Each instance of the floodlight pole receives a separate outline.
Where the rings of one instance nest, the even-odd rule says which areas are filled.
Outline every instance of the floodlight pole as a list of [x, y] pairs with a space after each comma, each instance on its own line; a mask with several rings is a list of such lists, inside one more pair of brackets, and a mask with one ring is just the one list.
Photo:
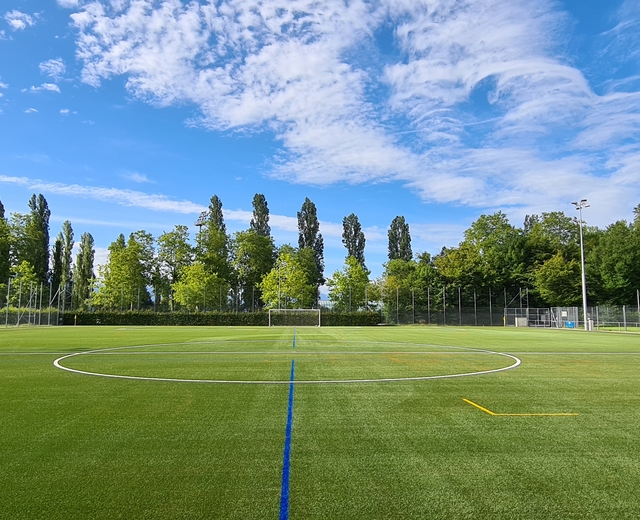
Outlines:
[[587, 199], [583, 199], [578, 202], [571, 202], [579, 212], [580, 247], [581, 251], [581, 267], [582, 289], [584, 324], [585, 331], [589, 331], [587, 312], [587, 294], [586, 287], [585, 262], [583, 232], [583, 228], [582, 209], [585, 208], [590, 207], [587, 203]]

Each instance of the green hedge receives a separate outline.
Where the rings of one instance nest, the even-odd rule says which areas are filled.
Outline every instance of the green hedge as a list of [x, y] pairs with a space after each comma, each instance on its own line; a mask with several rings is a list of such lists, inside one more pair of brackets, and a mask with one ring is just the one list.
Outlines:
[[[105, 311], [93, 312], [72, 311], [63, 313], [63, 325], [121, 325], [134, 326], [138, 325], [183, 326], [268, 326], [268, 312], [240, 313], [221, 313], [217, 312], [203, 313], [155, 313], [148, 311], [109, 312]], [[336, 312], [323, 312], [321, 319], [322, 326], [367, 326], [378, 325], [381, 321], [379, 313], [375, 312], [340, 313]]]

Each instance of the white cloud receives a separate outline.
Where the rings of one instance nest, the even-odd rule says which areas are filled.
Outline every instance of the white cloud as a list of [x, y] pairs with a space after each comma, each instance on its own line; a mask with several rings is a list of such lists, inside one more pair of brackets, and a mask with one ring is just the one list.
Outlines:
[[68, 8], [71, 9], [76, 8], [80, 6], [81, 2], [80, 0], [56, 0], [58, 4], [59, 5], [64, 8]]
[[11, 27], [15, 30], [24, 30], [28, 26], [32, 26], [36, 23], [33, 17], [27, 14], [21, 12], [17, 10], [15, 10], [6, 13], [4, 18]]
[[62, 109], [59, 111], [61, 115], [68, 115], [70, 112], [70, 110], [68, 109]]
[[[611, 211], [618, 209], [609, 202], [620, 192], [613, 180], [626, 152], [618, 143], [640, 135], [640, 92], [595, 94], [580, 70], [573, 66], [562, 45], [572, 25], [552, 0], [382, 0], [378, 2], [326, 0], [229, 0], [187, 3], [121, 0], [117, 2], [91, 1], [71, 17], [78, 30], [77, 56], [83, 63], [82, 79], [92, 86], [114, 76], [126, 75], [128, 91], [139, 98], [159, 106], [188, 102], [200, 108], [200, 118], [191, 122], [215, 130], [274, 131], [284, 147], [272, 160], [270, 174], [296, 183], [319, 184], [401, 181], [428, 201], [486, 207], [504, 206], [527, 209], [542, 203], [562, 202], [586, 185], [600, 193]], [[378, 52], [375, 33], [393, 27], [394, 54]], [[413, 135], [397, 133], [397, 119], [414, 131]], [[618, 23], [627, 26], [634, 18], [622, 9]], [[640, 197], [639, 185], [627, 185], [630, 195]]]
[[137, 172], [127, 172], [120, 173], [120, 177], [127, 180], [138, 183], [154, 183], [156, 182], [150, 179], [144, 174]]
[[0, 83], [0, 88], [2, 89], [6, 89], [10, 86], [8, 84], [1, 82]]
[[61, 57], [56, 59], [50, 59], [39, 64], [39, 69], [41, 73], [50, 77], [57, 81], [59, 81], [64, 75], [66, 71], [66, 66]]
[[33, 108], [29, 108], [27, 109], [23, 112], [28, 114], [32, 113], [37, 113], [38, 111], [37, 109]]
[[38, 93], [43, 91], [47, 91], [59, 93], [61, 92], [59, 88], [56, 84], [48, 83], [44, 83], [39, 86], [40, 87], [31, 86], [29, 90], [29, 92], [34, 93]]

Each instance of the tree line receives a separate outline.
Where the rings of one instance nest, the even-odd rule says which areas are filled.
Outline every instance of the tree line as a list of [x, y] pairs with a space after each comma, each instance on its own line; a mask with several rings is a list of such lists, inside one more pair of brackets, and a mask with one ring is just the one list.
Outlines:
[[[343, 268], [324, 278], [324, 245], [315, 204], [306, 197], [298, 214], [298, 245], [276, 245], [269, 225], [269, 209], [265, 196], [257, 193], [252, 200], [253, 212], [248, 229], [229, 234], [226, 229], [220, 198], [215, 194], [196, 223], [198, 230], [192, 240], [188, 227], [180, 224], [156, 237], [143, 230], [119, 236], [110, 244], [107, 262], [94, 272], [94, 240], [90, 233], [82, 234], [75, 261], [72, 257], [74, 235], [71, 222], [65, 221], [50, 248], [50, 210], [44, 195], [33, 195], [28, 202], [29, 213], [12, 213], [8, 218], [0, 201], [0, 298], [7, 294], [7, 281], [11, 277], [10, 304], [15, 306], [18, 287], [43, 286], [51, 303], [60, 294], [73, 308], [113, 310], [154, 309], [158, 311], [251, 311], [269, 307], [311, 308], [318, 305], [320, 287], [326, 284], [335, 309], [343, 311], [361, 310], [382, 302], [385, 307], [445, 306], [447, 290], [455, 289], [465, 305], [480, 305], [507, 288], [526, 288], [528, 306], [576, 305], [581, 299], [579, 226], [576, 220], [559, 211], [526, 216], [522, 227], [513, 226], [503, 212], [480, 216], [466, 231], [458, 247], [444, 247], [437, 255], [412, 251], [409, 225], [403, 216], [394, 217], [388, 230], [388, 258], [381, 276], [373, 280], [365, 262], [365, 234], [355, 213], [344, 217], [342, 239], [346, 252]], [[603, 229], [584, 227], [588, 294], [592, 304], [624, 304], [632, 302], [640, 285], [640, 204], [634, 210], [634, 222], [619, 221]]]

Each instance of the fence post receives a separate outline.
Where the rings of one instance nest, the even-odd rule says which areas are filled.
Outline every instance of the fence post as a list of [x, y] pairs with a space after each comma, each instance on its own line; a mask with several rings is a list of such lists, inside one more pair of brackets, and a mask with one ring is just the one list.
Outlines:
[[415, 300], [414, 289], [412, 286], [412, 323], [415, 324]]
[[626, 312], [626, 305], [623, 305], [622, 308], [623, 312], [623, 316], [624, 330], [627, 331], [627, 327]]
[[458, 300], [459, 306], [459, 324], [461, 327], [462, 323], [462, 319], [461, 321], [462, 316], [461, 311], [461, 289], [459, 286], [458, 290], [459, 296]]
[[430, 326], [430, 287], [428, 287], [428, 323]]
[[444, 285], [443, 287], [443, 325], [447, 326], [446, 325], [446, 289]]
[[20, 317], [21, 301], [22, 283], [22, 279], [20, 279], [19, 288], [19, 293], [18, 312], [18, 317], [16, 326], [18, 327], [20, 323], [20, 321], [21, 315]]
[[492, 316], [492, 301], [491, 288], [489, 288], [489, 303], [490, 319], [490, 323], [491, 327], [493, 325]]
[[29, 290], [28, 312], [28, 325], [31, 325], [32, 304], [33, 292], [33, 283], [31, 280]]
[[43, 284], [41, 281], [40, 288], [40, 294], [39, 305], [38, 322], [39, 327], [41, 324], [42, 303], [43, 293]]
[[9, 277], [8, 282], [7, 294], [6, 305], [5, 326], [6, 329], [8, 326], [9, 304], [10, 293], [11, 285], [11, 277]]
[[399, 322], [399, 287], [397, 287], [396, 294], [397, 292], [396, 303], [396, 323], [398, 326]]
[[477, 300], [476, 289], [474, 286], [474, 323], [476, 327], [477, 325]]

